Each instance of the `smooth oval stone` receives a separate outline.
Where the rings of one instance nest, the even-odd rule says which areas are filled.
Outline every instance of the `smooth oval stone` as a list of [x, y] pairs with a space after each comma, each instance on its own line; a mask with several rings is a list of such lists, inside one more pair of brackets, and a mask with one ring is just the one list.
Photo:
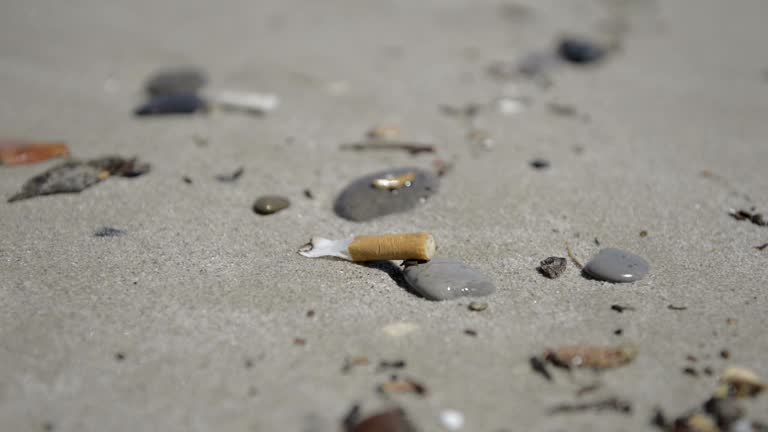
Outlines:
[[584, 270], [587, 274], [597, 279], [605, 281], [618, 283], [623, 282], [631, 282], [639, 280], [645, 277], [649, 271], [650, 266], [646, 260], [639, 256], [622, 250], [611, 248], [606, 248], [601, 250], [598, 254], [587, 263]]
[[409, 261], [404, 263], [405, 267], [403, 271], [405, 279], [413, 289], [426, 298], [432, 300], [447, 300], [467, 296], [476, 297], [489, 295], [495, 292], [495, 286], [487, 277], [460, 262], [437, 258], [427, 262], [421, 263]]
[[176, 67], [159, 71], [149, 78], [145, 86], [146, 92], [151, 96], [159, 96], [177, 94], [193, 94], [198, 92], [207, 82], [206, 74], [202, 70], [192, 67]]
[[174, 114], [188, 114], [206, 110], [207, 106], [206, 102], [195, 94], [178, 94], [172, 95], [160, 96], [153, 98], [149, 101], [135, 110], [135, 115], [140, 116]]
[[585, 39], [577, 38], [565, 38], [560, 41], [558, 48], [558, 54], [564, 59], [572, 63], [579, 64], [586, 64], [596, 62], [602, 59], [605, 54], [605, 50], [600, 46], [595, 43]]
[[286, 198], [279, 196], [262, 196], [253, 204], [253, 211], [262, 215], [267, 215], [275, 213], [284, 209], [290, 206], [290, 201]]
[[[418, 206], [439, 189], [439, 180], [437, 176], [429, 172], [415, 168], [397, 168], [368, 175], [353, 181], [340, 193], [335, 202], [334, 209], [338, 216], [349, 220], [361, 222], [371, 220], [378, 217], [410, 210]], [[410, 186], [392, 190], [383, 189], [373, 186], [374, 180], [385, 178], [389, 176], [396, 177], [402, 176], [412, 172], [416, 175]]]

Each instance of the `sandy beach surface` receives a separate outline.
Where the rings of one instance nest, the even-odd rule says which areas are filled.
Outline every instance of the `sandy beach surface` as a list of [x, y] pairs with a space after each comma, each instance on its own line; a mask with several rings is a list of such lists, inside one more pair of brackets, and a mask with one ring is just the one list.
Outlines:
[[[744, 366], [767, 378], [768, 251], [753, 248], [768, 241], [768, 228], [730, 218], [728, 208], [768, 210], [768, 25], [768, 3], [762, 0], [568, 1], [415, 0], [103, 1], [5, 0], [0, 7], [0, 127], [1, 136], [66, 141], [76, 157], [135, 156], [152, 164], [152, 172], [134, 179], [114, 178], [77, 194], [47, 196], [6, 204], [27, 179], [57, 163], [0, 168], [0, 430], [6, 431], [335, 431], [354, 402], [370, 413], [394, 404], [402, 406], [421, 431], [443, 431], [438, 415], [447, 408], [463, 412], [466, 431], [647, 431], [656, 406], [673, 418], [707, 400], [726, 366]], [[459, 260], [489, 276], [498, 288], [485, 312], [468, 311], [469, 299], [432, 303], [405, 289], [396, 263], [366, 266], [338, 260], [306, 259], [295, 252], [309, 237], [432, 231], [441, 257]], [[456, 165], [442, 180], [441, 191], [416, 210], [363, 223], [349, 222], [333, 214], [333, 199], [348, 182], [367, 173], [398, 166], [431, 167], [434, 155], [338, 150], [341, 143], [360, 140], [370, 127], [396, 124], [406, 139], [437, 144], [440, 157]], [[281, 106], [264, 117], [233, 113], [137, 119], [131, 112], [143, 100], [142, 84], [156, 69], [195, 64], [209, 73], [209, 88], [261, 91], [279, 94]], [[487, 75], [488, 65], [550, 48], [561, 32], [589, 33], [608, 22], [625, 26], [621, 49], [597, 66], [554, 69], [549, 89], [526, 81], [501, 82]], [[583, 262], [606, 246], [630, 250], [651, 262], [651, 274], [637, 283], [617, 285], [584, 278], [572, 264], [560, 279], [548, 280], [535, 271], [540, 259], [565, 255], [566, 240]], [[532, 371], [527, 360], [547, 348], [571, 344], [612, 345], [635, 344], [640, 354], [631, 365], [602, 373], [554, 371], [552, 383]], [[408, 365], [397, 374], [423, 382], [429, 394], [382, 396], [375, 389], [393, 373], [376, 371], [379, 361], [401, 359]], [[631, 402], [631, 414], [592, 411], [553, 415], [548, 410], [559, 404], [599, 400], [615, 396]], [[440, 105], [460, 107], [469, 103], [488, 104], [475, 122], [493, 141], [487, 146], [469, 141], [467, 123], [441, 112]], [[265, 193], [289, 197], [290, 208], [271, 216], [254, 215], [250, 205]], [[506, 96], [530, 101], [520, 113], [500, 113], [493, 102]], [[745, 401], [751, 419], [768, 422], [768, 397]], [[235, 183], [220, 183], [213, 178], [242, 166], [245, 174]], [[346, 357], [366, 356], [371, 364], [340, 372]], [[99, 238], [93, 233], [104, 226], [126, 230], [124, 237]], [[573, 106], [576, 116], [554, 115], [550, 104]], [[534, 170], [528, 162], [536, 157], [550, 161], [548, 170]], [[597, 381], [601, 388], [580, 398], [575, 392]], [[618, 314], [612, 304], [635, 308]]]

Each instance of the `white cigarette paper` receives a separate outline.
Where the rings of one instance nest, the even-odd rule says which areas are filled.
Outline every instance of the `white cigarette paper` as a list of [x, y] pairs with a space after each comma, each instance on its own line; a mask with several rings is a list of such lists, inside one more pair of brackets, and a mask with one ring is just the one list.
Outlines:
[[436, 247], [433, 236], [428, 233], [412, 233], [408, 234], [398, 234], [371, 236], [361, 236], [344, 240], [331, 240], [315, 236], [310, 242], [298, 250], [301, 255], [312, 258], [331, 256], [357, 262], [393, 260], [411, 260], [428, 261], [433, 257]]
[[215, 105], [223, 108], [262, 113], [267, 113], [276, 109], [279, 104], [279, 99], [277, 95], [266, 93], [226, 90], [213, 92], [207, 95], [209, 100]]

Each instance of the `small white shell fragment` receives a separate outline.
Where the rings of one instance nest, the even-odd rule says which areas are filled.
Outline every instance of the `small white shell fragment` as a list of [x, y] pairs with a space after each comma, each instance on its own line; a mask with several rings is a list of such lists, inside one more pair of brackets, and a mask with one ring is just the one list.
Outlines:
[[215, 105], [225, 108], [237, 109], [261, 113], [267, 113], [276, 109], [279, 104], [279, 100], [278, 96], [274, 94], [253, 92], [226, 90], [215, 92], [208, 95], [209, 100]]
[[341, 240], [331, 240], [320, 237], [313, 237], [309, 243], [301, 247], [298, 252], [303, 256], [311, 258], [314, 258], [326, 256], [333, 256], [349, 260], [353, 260], [349, 254], [349, 245], [355, 240], [352, 238]]
[[394, 322], [383, 326], [382, 331], [390, 337], [401, 337], [416, 331], [419, 327], [417, 324], [408, 322]]
[[449, 409], [441, 411], [440, 415], [440, 419], [441, 423], [447, 430], [454, 431], [462, 429], [464, 425], [464, 416], [461, 412], [454, 410]]
[[527, 102], [524, 98], [503, 97], [496, 100], [496, 105], [497, 109], [501, 114], [506, 115], [516, 115], [521, 113], [527, 108]]

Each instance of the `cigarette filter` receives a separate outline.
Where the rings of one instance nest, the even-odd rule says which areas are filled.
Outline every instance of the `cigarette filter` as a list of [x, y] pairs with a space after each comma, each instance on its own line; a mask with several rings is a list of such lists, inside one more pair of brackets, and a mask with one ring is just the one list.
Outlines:
[[312, 258], [326, 256], [333, 256], [356, 262], [394, 260], [410, 260], [429, 261], [434, 255], [436, 246], [433, 236], [428, 233], [411, 233], [407, 234], [399, 234], [364, 236], [359, 236], [351, 239], [341, 240], [330, 240], [319, 237], [315, 237], [298, 251], [301, 255]]

